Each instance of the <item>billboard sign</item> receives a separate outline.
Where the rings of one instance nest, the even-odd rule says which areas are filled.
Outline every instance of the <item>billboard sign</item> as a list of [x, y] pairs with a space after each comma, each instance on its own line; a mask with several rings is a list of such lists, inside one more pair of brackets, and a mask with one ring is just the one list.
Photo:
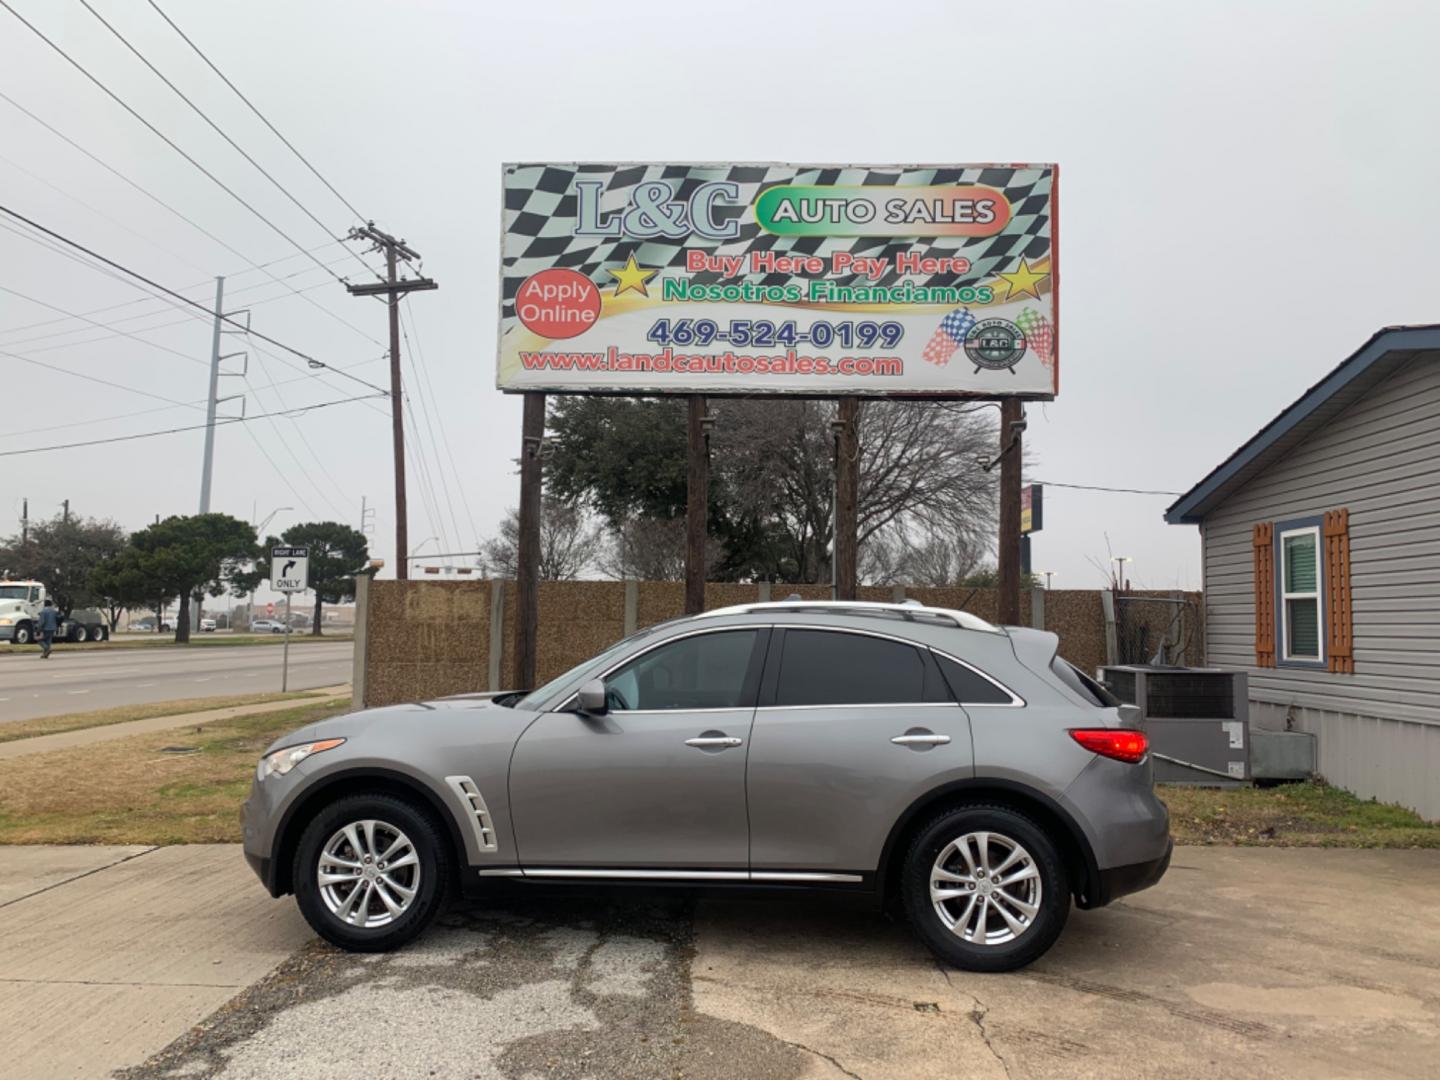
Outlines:
[[1057, 167], [1053, 165], [850, 166], [604, 163], [505, 165], [502, 297], [497, 385], [501, 390], [589, 393], [681, 393], [1053, 398], [1058, 389], [1056, 214]]
[[1020, 530], [1023, 535], [1043, 530], [1043, 484], [1031, 484], [1021, 488], [1021, 507]]

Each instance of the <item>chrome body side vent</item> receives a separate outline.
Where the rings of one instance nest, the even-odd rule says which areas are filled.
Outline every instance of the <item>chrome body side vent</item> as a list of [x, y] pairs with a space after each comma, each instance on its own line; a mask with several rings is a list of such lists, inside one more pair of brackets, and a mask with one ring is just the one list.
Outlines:
[[445, 777], [446, 783], [452, 788], [469, 811], [468, 818], [480, 849], [485, 852], [494, 852], [498, 850], [495, 833], [487, 805], [478, 787], [469, 776], [458, 775]]

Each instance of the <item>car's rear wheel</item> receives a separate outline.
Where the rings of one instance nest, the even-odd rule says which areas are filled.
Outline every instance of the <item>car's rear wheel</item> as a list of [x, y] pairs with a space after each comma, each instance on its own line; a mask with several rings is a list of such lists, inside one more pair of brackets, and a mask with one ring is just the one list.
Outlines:
[[949, 809], [926, 824], [912, 842], [902, 872], [902, 895], [906, 911], [919, 938], [944, 961], [962, 969], [991, 972], [1013, 970], [1031, 963], [1049, 949], [1061, 932], [1069, 913], [1070, 899], [1064, 868], [1054, 844], [1040, 826], [1022, 814], [1003, 806], [969, 805]]
[[329, 941], [350, 951], [377, 952], [399, 947], [420, 934], [439, 912], [447, 893], [450, 864], [441, 831], [428, 812], [404, 800], [383, 794], [344, 797], [322, 810], [307, 826], [297, 848], [292, 878], [299, 907], [314, 930]]

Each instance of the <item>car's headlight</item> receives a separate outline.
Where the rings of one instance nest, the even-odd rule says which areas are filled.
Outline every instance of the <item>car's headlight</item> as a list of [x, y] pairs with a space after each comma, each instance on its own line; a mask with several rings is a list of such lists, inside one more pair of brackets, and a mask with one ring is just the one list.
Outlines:
[[257, 779], [262, 781], [272, 775], [286, 775], [298, 764], [313, 754], [338, 747], [347, 740], [340, 738], [331, 738], [284, 748], [273, 752], [262, 758], [257, 768]]

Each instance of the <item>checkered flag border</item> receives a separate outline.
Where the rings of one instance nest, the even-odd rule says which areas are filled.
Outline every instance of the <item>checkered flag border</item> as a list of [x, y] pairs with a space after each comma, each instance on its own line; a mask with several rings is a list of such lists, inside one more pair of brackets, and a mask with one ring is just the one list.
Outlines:
[[[917, 284], [952, 287], [980, 282], [1022, 257], [1035, 261], [1051, 254], [1052, 221], [1049, 211], [1054, 170], [1047, 168], [923, 168], [803, 167], [771, 165], [692, 165], [526, 164], [505, 168], [505, 228], [502, 282], [502, 325], [508, 332], [514, 320], [514, 299], [526, 278], [551, 266], [574, 269], [602, 288], [613, 284], [605, 270], [623, 266], [631, 255], [643, 267], [684, 271], [687, 247], [715, 255], [746, 255], [755, 250], [780, 254], [828, 257], [840, 250], [892, 263], [895, 255], [911, 251], [923, 257], [968, 257], [972, 266], [966, 274], [907, 275]], [[659, 180], [671, 182], [675, 200], [686, 201], [702, 183], [725, 180], [739, 185], [741, 206], [716, 206], [718, 217], [740, 218], [763, 190], [778, 185], [847, 185], [873, 187], [978, 184], [1000, 189], [1011, 203], [1012, 217], [1003, 232], [991, 237], [861, 237], [778, 236], [763, 231], [754, 221], [741, 221], [737, 238], [716, 242], [689, 235], [678, 240], [574, 237], [577, 198], [573, 189], [575, 179], [604, 180], [602, 204], [606, 212], [629, 205], [629, 192], [641, 183]], [[831, 278], [827, 275], [749, 274], [730, 280], [713, 271], [687, 274], [696, 284], [742, 281], [758, 285], [779, 285], [804, 277], [824, 277], [843, 285], [896, 285], [904, 277], [892, 270], [877, 282], [859, 273]]]

